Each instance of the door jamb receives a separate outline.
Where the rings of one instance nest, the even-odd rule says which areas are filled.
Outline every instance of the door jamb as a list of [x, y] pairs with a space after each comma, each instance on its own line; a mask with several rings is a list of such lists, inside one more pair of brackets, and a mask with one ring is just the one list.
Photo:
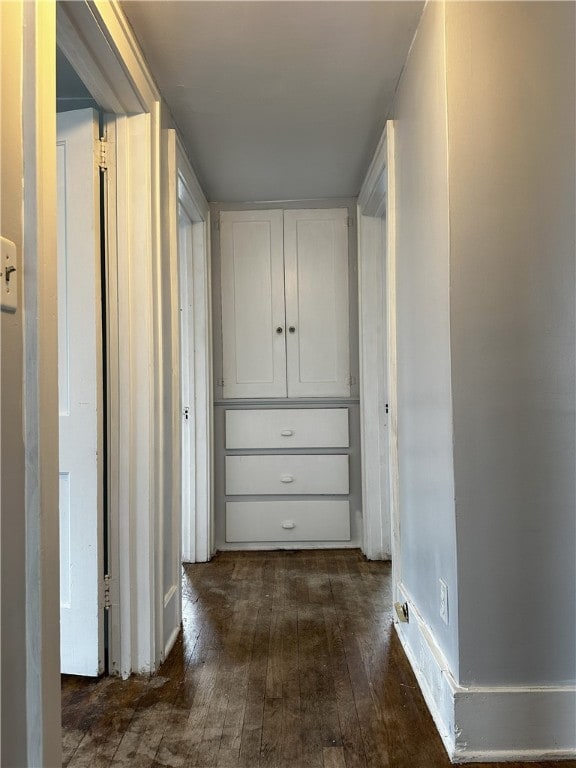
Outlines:
[[[400, 533], [397, 503], [398, 495], [396, 351], [395, 202], [394, 165], [394, 123], [388, 120], [358, 197], [359, 229], [359, 301], [361, 352], [361, 404], [362, 470], [364, 521], [363, 551], [369, 559], [392, 559], [394, 586], [400, 581]], [[378, 367], [375, 375], [373, 363], [382, 347], [386, 350], [386, 365]], [[378, 303], [384, 299], [385, 314], [380, 323], [378, 315], [382, 310]], [[380, 237], [375, 233], [379, 226], [386, 232]], [[376, 286], [384, 286], [379, 297]], [[375, 420], [379, 428], [373, 430]]]
[[182, 541], [182, 557], [187, 562], [207, 562], [213, 554], [213, 414], [212, 359], [210, 236], [210, 215], [209, 206], [183, 148], [181, 142], [177, 142], [178, 201], [192, 223], [193, 251], [193, 263], [187, 266], [187, 273], [193, 275], [192, 286], [193, 339], [189, 347], [193, 354], [193, 359], [185, 360], [181, 357], [181, 364], [193, 367], [194, 393], [190, 404], [194, 426], [195, 466], [190, 469], [194, 474], [194, 495], [187, 508], [182, 507], [183, 536]]

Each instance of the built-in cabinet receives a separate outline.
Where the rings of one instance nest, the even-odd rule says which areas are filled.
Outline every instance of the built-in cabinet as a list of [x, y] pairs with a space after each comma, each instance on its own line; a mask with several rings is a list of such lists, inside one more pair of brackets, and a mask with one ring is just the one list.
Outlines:
[[[276, 497], [268, 500], [260, 498], [230, 500], [226, 501], [226, 538], [228, 542], [295, 541], [323, 540], [329, 541], [350, 539], [349, 490], [349, 458], [347, 453], [324, 453], [318, 450], [311, 454], [311, 449], [330, 447], [344, 449], [349, 448], [348, 408], [302, 409], [286, 408], [275, 410], [252, 409], [246, 410], [227, 410], [225, 416], [226, 450], [250, 450], [279, 449], [283, 452], [225, 455], [225, 488], [227, 496]], [[307, 495], [306, 501], [280, 498]], [[306, 453], [295, 453], [292, 449], [305, 449]], [[326, 500], [327, 494], [342, 498]]]
[[222, 212], [220, 222], [223, 362], [223, 393], [225, 398], [298, 397], [350, 397], [350, 383], [348, 257], [348, 209], [327, 209], [239, 211]]
[[221, 331], [216, 347], [215, 448], [217, 547], [344, 546], [357, 534], [358, 520], [352, 525], [351, 500], [359, 517], [359, 450], [356, 444], [358, 407], [352, 391], [357, 366], [354, 321], [355, 265], [350, 259], [352, 211], [346, 206], [331, 208], [326, 207], [219, 211], [215, 248], [214, 299], [216, 307], [215, 327]]

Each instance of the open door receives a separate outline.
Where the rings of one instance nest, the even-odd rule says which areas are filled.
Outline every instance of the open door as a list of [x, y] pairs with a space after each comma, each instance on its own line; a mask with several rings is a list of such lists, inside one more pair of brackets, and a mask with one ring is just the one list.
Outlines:
[[95, 677], [104, 671], [103, 539], [103, 396], [100, 197], [98, 158], [99, 132], [98, 115], [92, 108], [57, 114], [58, 243], [59, 401], [60, 455], [60, 525], [61, 671], [67, 673]]

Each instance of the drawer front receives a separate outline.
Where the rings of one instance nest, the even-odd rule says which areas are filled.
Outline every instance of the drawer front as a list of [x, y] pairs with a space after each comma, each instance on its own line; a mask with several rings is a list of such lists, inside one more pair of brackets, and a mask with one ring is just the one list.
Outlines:
[[349, 494], [348, 455], [252, 455], [250, 456], [226, 456], [226, 495], [263, 494]]
[[348, 408], [332, 408], [328, 409], [304, 409], [226, 410], [226, 449], [277, 448], [326, 448], [331, 447], [342, 448], [349, 447]]
[[226, 502], [226, 541], [231, 543], [240, 542], [326, 541], [348, 541], [350, 537], [349, 501], [331, 501], [313, 500], [311, 501], [276, 501]]

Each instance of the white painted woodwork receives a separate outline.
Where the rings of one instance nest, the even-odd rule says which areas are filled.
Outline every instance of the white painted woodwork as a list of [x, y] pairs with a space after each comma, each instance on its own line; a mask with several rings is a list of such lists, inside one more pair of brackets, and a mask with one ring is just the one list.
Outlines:
[[266, 494], [349, 494], [348, 455], [251, 455], [249, 456], [226, 456], [226, 491], [227, 495]]
[[[209, 244], [208, 240], [209, 222], [209, 211], [207, 203], [182, 146], [177, 142], [178, 178], [179, 242], [181, 333], [181, 347], [180, 364], [182, 380], [181, 406], [180, 415], [182, 426], [182, 558], [184, 562], [203, 562], [210, 559], [212, 552], [211, 534], [212, 528], [212, 392], [211, 371], [212, 359], [211, 328]], [[183, 413], [187, 408], [188, 418]]]
[[286, 284], [287, 368], [289, 397], [350, 397], [349, 315], [348, 276], [348, 210], [344, 208], [328, 209], [285, 210], [284, 215], [284, 249]]
[[57, 135], [58, 221], [59, 411], [60, 444], [59, 453], [60, 488], [61, 610], [61, 672], [96, 677], [104, 668], [103, 608], [101, 598], [103, 571], [103, 454], [102, 422], [103, 400], [101, 295], [100, 278], [100, 225], [99, 172], [94, 151], [98, 140], [98, 116], [92, 109], [58, 114]]
[[108, 487], [110, 510], [109, 550], [110, 556], [112, 599], [109, 646], [111, 669], [125, 678], [133, 672], [149, 673], [158, 664], [156, 651], [161, 624], [158, 619], [157, 592], [160, 583], [156, 569], [156, 518], [155, 487], [160, 475], [155, 471], [154, 428], [154, 393], [155, 389], [153, 335], [152, 270], [154, 243], [150, 236], [153, 217], [151, 202], [155, 185], [151, 171], [151, 146], [159, 128], [157, 112], [126, 116], [116, 115], [111, 120], [108, 131], [114, 126], [116, 163], [107, 172], [109, 189], [114, 186], [115, 208], [108, 207], [108, 214], [115, 217], [114, 231], [108, 239], [108, 361], [110, 429], [108, 439], [110, 453]]
[[194, 334], [193, 316], [194, 318], [192, 271], [193, 252], [192, 221], [180, 203], [179, 208], [178, 237], [179, 265], [181, 355], [180, 363], [181, 389], [182, 442], [181, 447], [182, 477], [182, 555], [184, 561], [195, 562], [196, 539], [195, 510], [194, 500], [196, 493], [196, 475], [194, 468], [196, 463], [195, 418], [195, 409], [193, 404], [194, 388], [193, 340]]
[[[108, 496], [110, 501], [109, 553], [112, 569], [112, 604], [109, 626], [109, 662], [111, 670], [126, 677], [133, 672], [150, 673], [159, 663], [156, 598], [158, 584], [156, 542], [157, 508], [156, 485], [159, 475], [155, 417], [159, 410], [159, 362], [155, 355], [154, 339], [161, 257], [160, 135], [161, 119], [161, 98], [130, 27], [118, 3], [100, 2], [91, 5], [81, 2], [57, 8], [69, 18], [65, 31], [59, 14], [58, 43], [102, 107], [114, 113], [116, 144], [107, 176], [113, 178], [114, 189], [108, 182], [108, 193], [113, 199], [107, 213], [115, 218], [115, 230], [109, 235], [107, 246], [108, 270], [107, 279], [113, 283], [115, 296], [108, 297], [108, 403], [110, 415]], [[51, 164], [44, 172], [51, 178]], [[55, 94], [48, 101], [53, 105]]]
[[158, 507], [160, 522], [157, 546], [160, 556], [158, 563], [159, 570], [157, 598], [161, 626], [158, 630], [158, 641], [164, 658], [168, 655], [177, 637], [181, 623], [181, 519], [182, 465], [180, 453], [181, 449], [180, 382], [180, 344], [178, 214], [178, 182], [176, 148], [176, 132], [172, 129], [165, 129], [162, 134], [163, 267], [161, 285], [162, 309], [160, 315], [162, 322], [162, 382], [163, 392], [162, 433], [158, 438], [158, 445], [162, 452], [161, 460], [163, 465], [161, 497], [162, 501]]
[[385, 281], [386, 285], [387, 367], [388, 401], [389, 405], [388, 436], [388, 455], [389, 495], [391, 526], [391, 539], [393, 599], [397, 600], [397, 591], [402, 581], [401, 547], [399, 497], [398, 428], [398, 380], [397, 335], [396, 246], [396, 220], [395, 135], [395, 121], [388, 121], [386, 128], [386, 162], [388, 195], [387, 193], [386, 248], [387, 257]]
[[348, 408], [307, 409], [291, 409], [278, 409], [226, 410], [226, 449], [278, 448], [318, 448], [349, 447]]
[[386, 356], [387, 348], [386, 297], [385, 272], [386, 268], [385, 219], [374, 216], [364, 216], [359, 214], [359, 254], [360, 386], [363, 522], [363, 552], [370, 559], [391, 559], [391, 531], [389, 515], [388, 471], [388, 394]]
[[348, 208], [221, 212], [222, 337], [223, 341], [223, 394], [224, 398], [273, 397], [350, 397], [350, 383], [348, 260]]
[[282, 224], [283, 218], [281, 210], [222, 212], [220, 216], [221, 240], [222, 317], [224, 397], [286, 397], [286, 369], [283, 247]]
[[358, 240], [360, 369], [362, 465], [363, 526], [363, 552], [370, 559], [387, 559], [392, 556], [394, 574], [399, 574], [400, 562], [399, 551], [393, 538], [392, 527], [398, 528], [396, 505], [397, 494], [396, 431], [397, 411], [396, 388], [395, 304], [396, 298], [394, 235], [395, 220], [394, 199], [395, 188], [393, 171], [394, 133], [393, 122], [388, 120], [359, 193]]
[[346, 541], [350, 539], [350, 517], [348, 501], [329, 500], [283, 501], [235, 501], [226, 503], [226, 542], [258, 542], [313, 541]]
[[[2, 762], [25, 765], [62, 765], [62, 747], [60, 694], [58, 526], [59, 522], [58, 423], [58, 321], [56, 307], [58, 268], [57, 264], [56, 121], [48, 118], [54, 113], [56, 33], [53, 3], [1, 3], [0, 14], [0, 48], [3, 112], [12, 114], [12, 120], [2, 119], [2, 193], [1, 212], [3, 234], [18, 243], [25, 234], [25, 279], [20, 283], [23, 308], [20, 316], [22, 345], [9, 343], [5, 319], [2, 323], [2, 356], [9, 355], [7, 365], [2, 371], [2, 397], [9, 397], [14, 378], [21, 396], [2, 415], [2, 430], [10, 425], [10, 414], [21, 422], [11, 436], [16, 442], [11, 458], [17, 459], [23, 447], [25, 454], [25, 483], [15, 482], [16, 493], [2, 494], [2, 563], [5, 570], [7, 550], [23, 565], [25, 579], [13, 573], [2, 597], [2, 651], [5, 662], [12, 646], [26, 666], [10, 661], [3, 664], [0, 708], [2, 712]], [[25, 538], [8, 524], [11, 518], [25, 524]], [[3, 434], [2, 477], [7, 470], [6, 442]], [[19, 170], [13, 174], [14, 161], [19, 164]], [[19, 447], [18, 434], [24, 437]]]

